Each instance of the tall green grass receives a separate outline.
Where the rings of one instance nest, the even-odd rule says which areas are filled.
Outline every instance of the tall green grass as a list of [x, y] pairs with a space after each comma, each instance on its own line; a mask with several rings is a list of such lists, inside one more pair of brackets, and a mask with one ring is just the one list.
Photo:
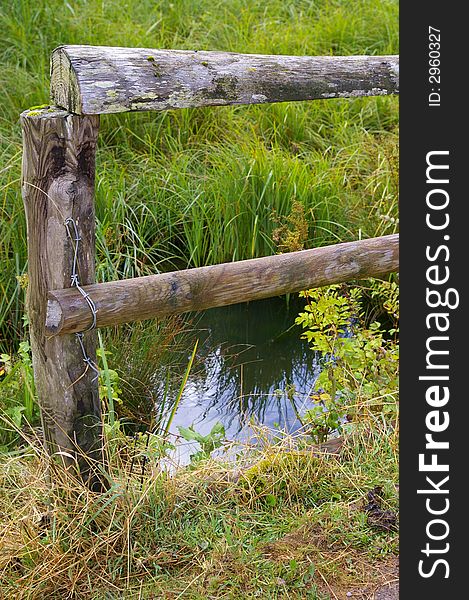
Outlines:
[[[225, 107], [103, 117], [97, 165], [98, 280], [107, 280], [164, 270], [260, 256], [277, 251], [272, 238], [276, 217], [288, 215], [295, 199], [304, 205], [309, 224], [309, 247], [396, 231], [398, 99], [382, 97], [245, 107]], [[3, 94], [0, 109], [0, 200], [1, 222], [0, 251], [0, 348], [10, 352], [22, 337], [23, 294], [16, 278], [26, 271], [26, 233], [20, 190], [21, 137], [18, 116], [23, 109], [48, 101], [48, 63], [51, 50], [59, 44], [91, 44], [289, 54], [385, 54], [398, 52], [398, 3], [394, 0], [365, 0], [354, 2], [335, 0], [267, 0], [178, 0], [168, 1], [85, 0], [12, 0], [1, 5], [0, 84]]]

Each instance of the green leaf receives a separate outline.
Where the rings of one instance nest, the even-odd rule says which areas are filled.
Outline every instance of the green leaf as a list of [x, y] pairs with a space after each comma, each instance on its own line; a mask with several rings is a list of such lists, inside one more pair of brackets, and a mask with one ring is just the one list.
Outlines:
[[186, 428], [182, 426], [178, 426], [178, 430], [181, 436], [187, 441], [199, 441], [197, 442], [202, 443], [205, 441], [204, 437], [193, 429], [193, 426]]
[[221, 422], [217, 422], [213, 427], [211, 430], [210, 435], [209, 433], [210, 436], [219, 435], [225, 436], [225, 429], [222, 423]]

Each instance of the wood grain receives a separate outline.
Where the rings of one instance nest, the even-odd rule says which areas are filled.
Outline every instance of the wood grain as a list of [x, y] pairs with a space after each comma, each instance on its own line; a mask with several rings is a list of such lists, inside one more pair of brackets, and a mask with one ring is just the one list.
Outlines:
[[[73, 115], [55, 108], [26, 111], [21, 115], [23, 135], [22, 191], [27, 221], [29, 278], [27, 304], [29, 319], [34, 373], [41, 413], [43, 433], [49, 455], [61, 456], [66, 465], [78, 466], [79, 471], [91, 487], [98, 489], [101, 483], [95, 473], [95, 461], [100, 461], [101, 433], [101, 420], [97, 381], [92, 381], [96, 374], [89, 369], [85, 372], [83, 357], [77, 338], [73, 335], [48, 338], [45, 329], [47, 293], [50, 288], [70, 288], [73, 259], [73, 244], [66, 233], [65, 219], [71, 217], [76, 221], [81, 238], [79, 257], [79, 275], [82, 285], [95, 282], [95, 221], [94, 196], [95, 152], [100, 117]], [[88, 356], [96, 362], [96, 331], [84, 334], [84, 342]]]
[[[390, 235], [381, 237], [268, 257], [191, 269], [168, 273], [86, 286], [85, 290], [92, 297], [97, 309], [97, 326], [99, 327], [227, 305], [264, 298], [364, 277], [379, 276], [398, 270], [399, 260], [399, 235]], [[89, 307], [76, 289], [50, 291], [45, 329], [51, 335], [63, 334], [86, 329], [91, 321]]]
[[51, 98], [54, 103], [74, 113], [84, 114], [116, 113], [126, 111], [156, 111], [179, 108], [221, 105], [248, 104], [394, 94], [399, 91], [399, 56], [298, 56], [241, 54], [221, 52], [172, 50], [73, 45], [56, 48], [51, 57]]

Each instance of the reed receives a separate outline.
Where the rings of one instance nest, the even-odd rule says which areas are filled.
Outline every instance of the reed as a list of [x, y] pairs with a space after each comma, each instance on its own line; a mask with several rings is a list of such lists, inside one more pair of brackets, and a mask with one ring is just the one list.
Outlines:
[[[303, 203], [309, 224], [308, 247], [396, 232], [397, 225], [397, 146], [398, 98], [387, 97], [257, 106], [170, 111], [166, 113], [110, 116], [102, 118], [97, 170], [98, 259], [97, 272], [99, 281], [266, 255], [277, 249], [271, 235], [277, 225], [272, 216], [288, 216], [294, 201]], [[123, 0], [110, 4], [95, 0], [65, 4], [58, 0], [13, 0], [1, 6], [0, 85], [4, 92], [0, 109], [0, 206], [1, 218], [0, 255], [0, 345], [5, 352], [15, 349], [22, 336], [23, 294], [15, 277], [25, 272], [26, 247], [24, 215], [19, 192], [21, 145], [18, 116], [23, 109], [48, 102], [50, 50], [62, 43], [133, 46], [281, 54], [398, 54], [398, 3], [393, 1], [375, 0], [353, 6], [341, 0], [301, 1], [295, 2], [247, 0], [213, 3], [208, 0], [144, 1], [130, 5]]]

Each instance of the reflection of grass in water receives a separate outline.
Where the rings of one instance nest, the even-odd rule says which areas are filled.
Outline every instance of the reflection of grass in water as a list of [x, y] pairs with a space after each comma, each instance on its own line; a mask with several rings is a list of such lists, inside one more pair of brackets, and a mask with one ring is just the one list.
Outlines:
[[[275, 391], [280, 388], [285, 389], [295, 381], [299, 389], [304, 389], [311, 378], [314, 370], [314, 357], [305, 344], [299, 340], [296, 332], [290, 329], [297, 310], [296, 302], [292, 301], [287, 310], [283, 299], [272, 299], [233, 307], [225, 312], [221, 309], [207, 312], [205, 316], [211, 326], [207, 347], [213, 344], [222, 349], [220, 359], [224, 361], [223, 369], [225, 374], [218, 389], [219, 400], [234, 412], [239, 411], [249, 418], [253, 416], [260, 422], [265, 422], [267, 408], [272, 411], [275, 405], [277, 414], [285, 411], [285, 402]], [[226, 348], [225, 339], [235, 340], [239, 345]], [[215, 399], [211, 405], [217, 404]]]
[[[297, 309], [296, 302], [291, 302], [289, 311], [285, 310], [285, 302], [279, 298], [259, 302], [208, 311], [199, 320], [197, 325], [204, 334], [205, 338], [199, 353], [199, 366], [191, 375], [192, 388], [188, 392], [189, 396], [198, 407], [194, 411], [194, 419], [201, 421], [204, 417], [218, 413], [228, 428], [239, 421], [238, 430], [252, 418], [258, 423], [291, 421], [292, 409], [286, 395], [295, 383], [299, 393], [306, 397], [313, 379], [318, 374], [314, 356], [291, 327]], [[227, 339], [236, 342], [228, 344]]]
[[[103, 346], [111, 351], [110, 366], [118, 370], [123, 403], [118, 408], [120, 419], [146, 429], [161, 428], [165, 411], [173, 411], [175, 401], [178, 397], [183, 374], [196, 337], [205, 337], [204, 345], [194, 358], [189, 380], [199, 388], [202, 396], [207, 384], [217, 391], [212, 402], [207, 404], [207, 410], [224, 400], [227, 409], [232, 410], [241, 404], [245, 412], [257, 412], [258, 421], [263, 421], [262, 410], [279, 381], [279, 369], [257, 369], [255, 365], [265, 363], [263, 352], [251, 344], [227, 344], [225, 340], [239, 330], [239, 324], [245, 314], [244, 307], [227, 307], [216, 311], [223, 318], [213, 320], [210, 327], [204, 322], [193, 325], [190, 318], [173, 317], [160, 322], [154, 321], [133, 324], [103, 331]], [[290, 353], [293, 361], [302, 363], [301, 344], [295, 337]], [[275, 299], [260, 302], [265, 310], [273, 303], [284, 321], [283, 301]], [[293, 375], [290, 360], [283, 365], [290, 369], [283, 377], [288, 380]], [[230, 322], [230, 327], [218, 328], [219, 322]], [[235, 315], [234, 321], [223, 317], [227, 312]], [[212, 343], [218, 343], [218, 352], [213, 350]], [[257, 314], [251, 302], [250, 312]], [[214, 378], [215, 362], [219, 369]], [[248, 358], [247, 354], [255, 352], [253, 356]], [[243, 389], [250, 389], [247, 393], [243, 394]]]

